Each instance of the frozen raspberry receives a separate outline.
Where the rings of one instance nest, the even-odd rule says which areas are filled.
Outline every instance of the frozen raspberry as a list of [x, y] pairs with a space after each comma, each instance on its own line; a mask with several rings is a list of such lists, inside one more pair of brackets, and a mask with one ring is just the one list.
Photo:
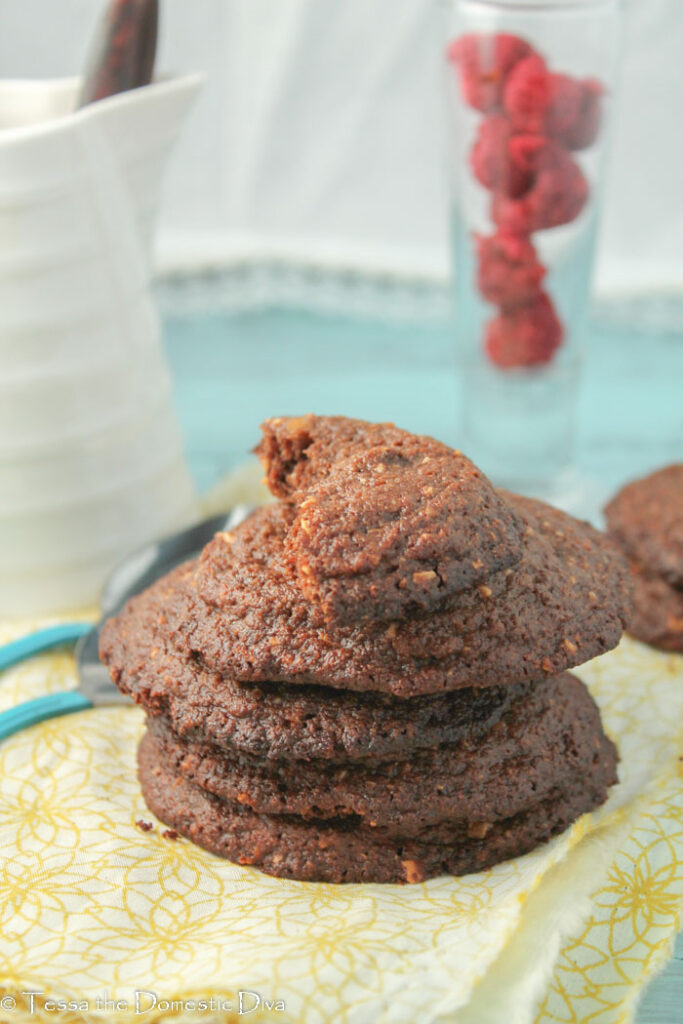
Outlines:
[[527, 133], [512, 133], [508, 145], [510, 160], [520, 173], [526, 175], [530, 182], [542, 170], [548, 168], [562, 159], [560, 148], [556, 142], [542, 135]]
[[539, 55], [534, 53], [517, 63], [508, 77], [504, 87], [504, 107], [516, 131], [529, 133], [544, 134], [547, 111], [551, 101], [551, 75], [544, 61]]
[[524, 165], [517, 159], [511, 146], [514, 138], [509, 120], [504, 114], [494, 114], [481, 120], [478, 133], [470, 155], [470, 161], [473, 172], [478, 181], [488, 189], [517, 199], [532, 185], [532, 172], [528, 164]]
[[547, 293], [541, 292], [532, 302], [503, 312], [488, 323], [485, 340], [485, 349], [490, 361], [502, 368], [533, 367], [549, 363], [563, 340], [563, 328]]
[[580, 167], [566, 151], [558, 145], [548, 142], [545, 147], [537, 150], [534, 159], [539, 166], [532, 187], [520, 199], [511, 199], [502, 195], [494, 194], [492, 213], [494, 222], [500, 228], [515, 234], [530, 234], [538, 230], [548, 229], [572, 222], [582, 211], [587, 201], [589, 193], [588, 183]]
[[595, 140], [600, 127], [603, 87], [595, 78], [580, 80], [564, 74], [550, 72], [542, 58], [535, 54], [520, 61], [509, 75], [504, 91], [504, 108], [516, 132], [550, 135], [571, 150], [586, 148]]
[[593, 78], [579, 80], [563, 74], [552, 74], [550, 85], [551, 94], [545, 121], [547, 133], [554, 137], [569, 149], [578, 150], [590, 146], [595, 140], [599, 132], [602, 113], [602, 100], [604, 89], [601, 83]]
[[502, 102], [504, 85], [511, 70], [519, 61], [533, 52], [532, 47], [522, 39], [508, 34], [473, 34], [464, 35], [450, 45], [448, 51], [449, 60], [458, 64], [461, 90], [466, 102], [477, 110], [488, 113], [500, 108]]
[[537, 294], [546, 271], [538, 259], [535, 248], [528, 238], [503, 232], [499, 232], [489, 237], [476, 236], [478, 258], [478, 288], [481, 295], [491, 303], [505, 309], [531, 301]]

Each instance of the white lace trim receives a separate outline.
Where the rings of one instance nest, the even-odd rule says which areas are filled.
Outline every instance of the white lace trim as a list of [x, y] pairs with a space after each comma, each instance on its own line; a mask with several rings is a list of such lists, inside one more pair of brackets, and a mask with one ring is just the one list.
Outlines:
[[260, 310], [267, 308], [305, 309], [310, 311], [403, 322], [408, 321], [432, 322], [447, 319], [451, 306], [449, 289], [431, 280], [408, 279], [387, 274], [332, 269], [312, 264], [294, 264], [275, 261], [241, 262], [225, 268], [209, 268], [192, 274], [166, 273], [157, 284], [157, 292], [164, 312], [174, 315], [184, 315], [206, 311], [233, 312]]

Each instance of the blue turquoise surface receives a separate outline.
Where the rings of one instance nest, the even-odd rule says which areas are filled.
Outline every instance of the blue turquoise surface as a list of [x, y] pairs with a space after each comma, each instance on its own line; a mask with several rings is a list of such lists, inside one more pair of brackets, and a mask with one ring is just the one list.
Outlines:
[[[310, 411], [343, 414], [375, 420], [391, 420], [408, 429], [430, 434], [459, 445], [458, 407], [461, 388], [456, 370], [454, 331], [448, 319], [431, 319], [426, 322], [394, 322], [289, 310], [228, 313], [209, 309], [189, 314], [166, 312], [165, 341], [175, 383], [176, 398], [191, 468], [202, 491], [243, 460], [258, 438], [259, 421], [269, 416]], [[648, 326], [636, 307], [614, 306], [591, 322], [585, 352], [576, 453], [579, 471], [605, 494], [625, 479], [672, 460], [683, 458], [683, 331], [676, 324]]]

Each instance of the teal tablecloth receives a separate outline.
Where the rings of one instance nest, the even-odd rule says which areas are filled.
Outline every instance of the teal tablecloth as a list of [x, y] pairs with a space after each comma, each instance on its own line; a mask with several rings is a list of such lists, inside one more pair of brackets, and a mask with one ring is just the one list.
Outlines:
[[[204, 490], [242, 460], [257, 440], [259, 422], [268, 416], [312, 411], [343, 414], [376, 420], [391, 420], [408, 429], [430, 434], [457, 445], [459, 385], [455, 368], [453, 328], [446, 320], [433, 319], [426, 323], [392, 323], [295, 311], [267, 311], [229, 314], [208, 310], [182, 315], [167, 313], [165, 338], [176, 385], [176, 396], [191, 465], [199, 486]], [[656, 330], [638, 320], [638, 307], [615, 307], [593, 322], [588, 339], [582, 386], [577, 458], [579, 468], [605, 495], [625, 479], [683, 456], [683, 300]], [[668, 322], [680, 314], [680, 326]]]

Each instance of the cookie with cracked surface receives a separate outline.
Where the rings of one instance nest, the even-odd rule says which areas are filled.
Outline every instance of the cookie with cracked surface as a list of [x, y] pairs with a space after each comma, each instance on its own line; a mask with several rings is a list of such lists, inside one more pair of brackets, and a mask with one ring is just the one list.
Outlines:
[[514, 702], [530, 691], [530, 684], [496, 686], [404, 700], [377, 693], [355, 693], [315, 686], [266, 683], [258, 684], [241, 683], [206, 668], [199, 656], [190, 656], [173, 645], [167, 631], [167, 609], [174, 599], [173, 591], [192, 571], [191, 565], [177, 569], [141, 595], [131, 600], [118, 618], [107, 621], [102, 631], [99, 648], [117, 686], [153, 715], [165, 715], [175, 733], [182, 738], [224, 746], [261, 758], [309, 760], [314, 759], [338, 763], [399, 759], [422, 749], [473, 740], [491, 730]]
[[297, 510], [286, 504], [259, 509], [227, 537], [218, 535], [205, 549], [194, 571], [173, 593], [165, 610], [171, 640], [179, 649], [200, 657], [208, 668], [240, 681], [314, 684], [362, 692], [377, 691], [404, 698], [464, 688], [539, 680], [569, 669], [615, 646], [631, 614], [631, 584], [627, 564], [611, 542], [592, 528], [541, 502], [505, 495], [526, 523], [525, 554], [518, 565], [461, 594], [452, 608], [421, 619], [331, 627], [318, 607], [305, 600], [288, 565], [283, 543]]
[[285, 541], [285, 553], [295, 570], [303, 596], [321, 607], [328, 621], [339, 624], [396, 619], [441, 608], [451, 597], [519, 561], [523, 548], [523, 523], [476, 466], [461, 453], [429, 437], [416, 436], [388, 424], [371, 424], [342, 417], [304, 417], [269, 420], [262, 426], [264, 437], [257, 451], [263, 462], [268, 483], [275, 494], [296, 503], [298, 510]]

